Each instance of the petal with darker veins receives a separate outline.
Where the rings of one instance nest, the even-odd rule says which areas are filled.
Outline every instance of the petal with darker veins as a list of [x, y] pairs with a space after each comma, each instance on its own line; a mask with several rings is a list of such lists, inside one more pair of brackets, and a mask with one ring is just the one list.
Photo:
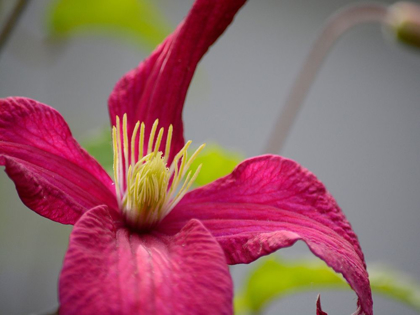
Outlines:
[[162, 222], [158, 229], [171, 235], [192, 218], [199, 219], [220, 243], [230, 264], [249, 263], [280, 248], [291, 246], [298, 240], [304, 241], [315, 255], [322, 259], [337, 272], [341, 273], [358, 295], [363, 311], [368, 315], [372, 314], [372, 299], [368, 276], [361, 248], [353, 230], [333, 198], [318, 179], [311, 173], [293, 161], [277, 156], [268, 155], [245, 160], [231, 174], [208, 185], [197, 189], [187, 194], [184, 198]]
[[6, 173], [14, 182], [20, 197], [27, 206], [41, 215], [61, 223], [74, 224], [87, 209], [104, 204], [116, 209], [117, 205], [113, 186], [113, 182], [106, 172], [77, 142], [73, 137], [66, 123], [60, 114], [51, 107], [30, 99], [15, 97], [0, 100], [0, 165], [4, 165]]
[[63, 270], [60, 279], [60, 315], [73, 314], [128, 314], [232, 314], [232, 282], [223, 252], [218, 243], [198, 220], [189, 221], [174, 237], [156, 233], [141, 234], [128, 230], [117, 216], [105, 207], [97, 207], [87, 212], [76, 224], [70, 238], [69, 249], [65, 257]]

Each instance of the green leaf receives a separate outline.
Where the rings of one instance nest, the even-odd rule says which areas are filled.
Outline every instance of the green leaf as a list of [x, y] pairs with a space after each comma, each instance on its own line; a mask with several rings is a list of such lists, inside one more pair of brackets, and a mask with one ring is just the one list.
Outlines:
[[230, 151], [221, 147], [221, 146], [215, 144], [211, 144], [206, 146], [203, 150], [197, 157], [192, 164], [190, 169], [194, 171], [202, 163], [202, 167], [194, 183], [197, 186], [201, 186], [209, 183], [215, 180], [228, 174], [244, 159], [242, 155], [236, 152]]
[[326, 266], [314, 261], [293, 261], [287, 262], [280, 259], [269, 258], [262, 261], [250, 274], [245, 284], [245, 291], [239, 294], [238, 303], [235, 297], [235, 310], [244, 312], [246, 308], [252, 313], [259, 313], [273, 301], [278, 299], [286, 295], [312, 289], [339, 287], [343, 285], [343, 280]]
[[[243, 290], [235, 298], [235, 314], [259, 314], [272, 302], [290, 294], [312, 290], [335, 289], [351, 289], [341, 276], [337, 274], [324, 263], [320, 261], [310, 260], [285, 260], [271, 257], [260, 262], [256, 268], [250, 273]], [[391, 269], [375, 268], [370, 268], [370, 279], [373, 292], [401, 302], [414, 309], [420, 311], [420, 284], [415, 282], [407, 277], [396, 271]]]
[[420, 312], [420, 283], [414, 280], [406, 274], [388, 267], [377, 266], [369, 268], [369, 272], [372, 290], [375, 293], [382, 295], [400, 302]]
[[58, 0], [53, 2], [52, 6], [47, 15], [49, 30], [51, 35], [56, 36], [67, 36], [88, 30], [95, 30], [110, 31], [119, 31], [115, 35], [120, 37], [123, 34], [134, 36], [144, 44], [154, 47], [161, 42], [172, 29], [167, 21], [152, 0], [91, 0], [87, 1], [83, 0]]
[[110, 127], [104, 128], [99, 131], [95, 134], [90, 136], [82, 141], [82, 145], [88, 152], [90, 154], [103, 166], [106, 171], [110, 174], [112, 173], [113, 165], [113, 152]]

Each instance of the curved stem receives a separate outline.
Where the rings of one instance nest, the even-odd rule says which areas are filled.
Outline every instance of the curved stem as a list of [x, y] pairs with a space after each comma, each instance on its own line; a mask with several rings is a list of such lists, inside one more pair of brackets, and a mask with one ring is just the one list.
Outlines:
[[318, 36], [309, 53], [290, 91], [283, 108], [277, 121], [274, 129], [271, 134], [267, 145], [265, 149], [265, 153], [278, 153], [282, 148], [289, 132], [300, 108], [326, 56], [336, 41], [348, 30], [354, 26], [364, 23], [373, 22], [383, 22], [387, 12], [387, 7], [377, 4], [357, 5], [346, 8], [336, 13], [329, 18]]
[[0, 34], [0, 52], [1, 52], [10, 35], [20, 16], [28, 2], [28, 0], [18, 0], [14, 8], [3, 27]]

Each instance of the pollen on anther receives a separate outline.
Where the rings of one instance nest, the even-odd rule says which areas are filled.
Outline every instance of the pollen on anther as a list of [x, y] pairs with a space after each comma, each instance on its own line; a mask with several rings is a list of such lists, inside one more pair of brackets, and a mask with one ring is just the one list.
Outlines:
[[171, 124], [168, 129], [166, 137], [165, 152], [159, 151], [164, 134], [164, 128], [158, 129], [158, 119], [152, 125], [146, 147], [145, 149], [146, 127], [144, 123], [137, 122], [131, 135], [128, 135], [127, 120], [127, 115], [124, 113], [122, 125], [118, 116], [116, 118], [116, 124], [113, 128], [114, 176], [116, 191], [120, 209], [125, 215], [129, 222], [140, 228], [148, 228], [160, 222], [178, 203], [190, 188], [200, 171], [201, 165], [193, 172], [189, 169], [193, 161], [205, 145], [203, 144], [188, 158], [187, 151], [191, 144], [189, 140], [176, 155], [170, 165], [168, 165], [173, 129]]

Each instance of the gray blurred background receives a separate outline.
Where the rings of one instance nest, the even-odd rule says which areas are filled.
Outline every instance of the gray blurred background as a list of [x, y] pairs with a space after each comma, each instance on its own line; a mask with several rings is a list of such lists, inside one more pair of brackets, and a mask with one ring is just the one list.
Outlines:
[[[290, 134], [282, 154], [297, 161], [317, 175], [335, 197], [357, 233], [368, 264], [382, 262], [406, 272], [419, 281], [420, 195], [420, 54], [385, 40], [379, 25], [364, 25], [353, 29], [342, 38], [328, 57]], [[249, 0], [228, 30], [203, 59], [189, 91], [184, 111], [185, 137], [198, 143], [215, 141], [226, 147], [239, 151], [249, 157], [261, 154], [286, 95], [317, 32], [326, 18], [337, 9], [353, 2], [342, 0]], [[148, 51], [127, 40], [97, 35], [74, 37], [67, 41], [49, 42], [45, 30], [45, 9], [50, 1], [40, 0], [30, 3], [0, 57], [0, 97], [17, 95], [30, 97], [52, 106], [61, 112], [78, 140], [108, 124], [107, 99], [116, 81], [148, 55]], [[0, 314], [27, 314], [53, 309], [57, 304], [57, 281], [71, 228], [40, 217], [22, 205], [12, 183], [4, 172], [0, 172]], [[285, 298], [272, 306], [266, 314], [314, 314], [317, 291]], [[351, 314], [356, 308], [355, 293], [321, 291], [323, 307], [330, 314]], [[185, 15], [193, 1], [155, 0], [174, 28]], [[374, 295], [374, 310], [376, 314], [416, 314], [410, 308]], [[305, 244], [298, 244], [293, 248], [279, 251], [286, 257], [311, 256]], [[249, 266], [232, 267], [235, 286], [240, 285]], [[3, 22], [11, 1], [4, 1], [1, 17]]]

